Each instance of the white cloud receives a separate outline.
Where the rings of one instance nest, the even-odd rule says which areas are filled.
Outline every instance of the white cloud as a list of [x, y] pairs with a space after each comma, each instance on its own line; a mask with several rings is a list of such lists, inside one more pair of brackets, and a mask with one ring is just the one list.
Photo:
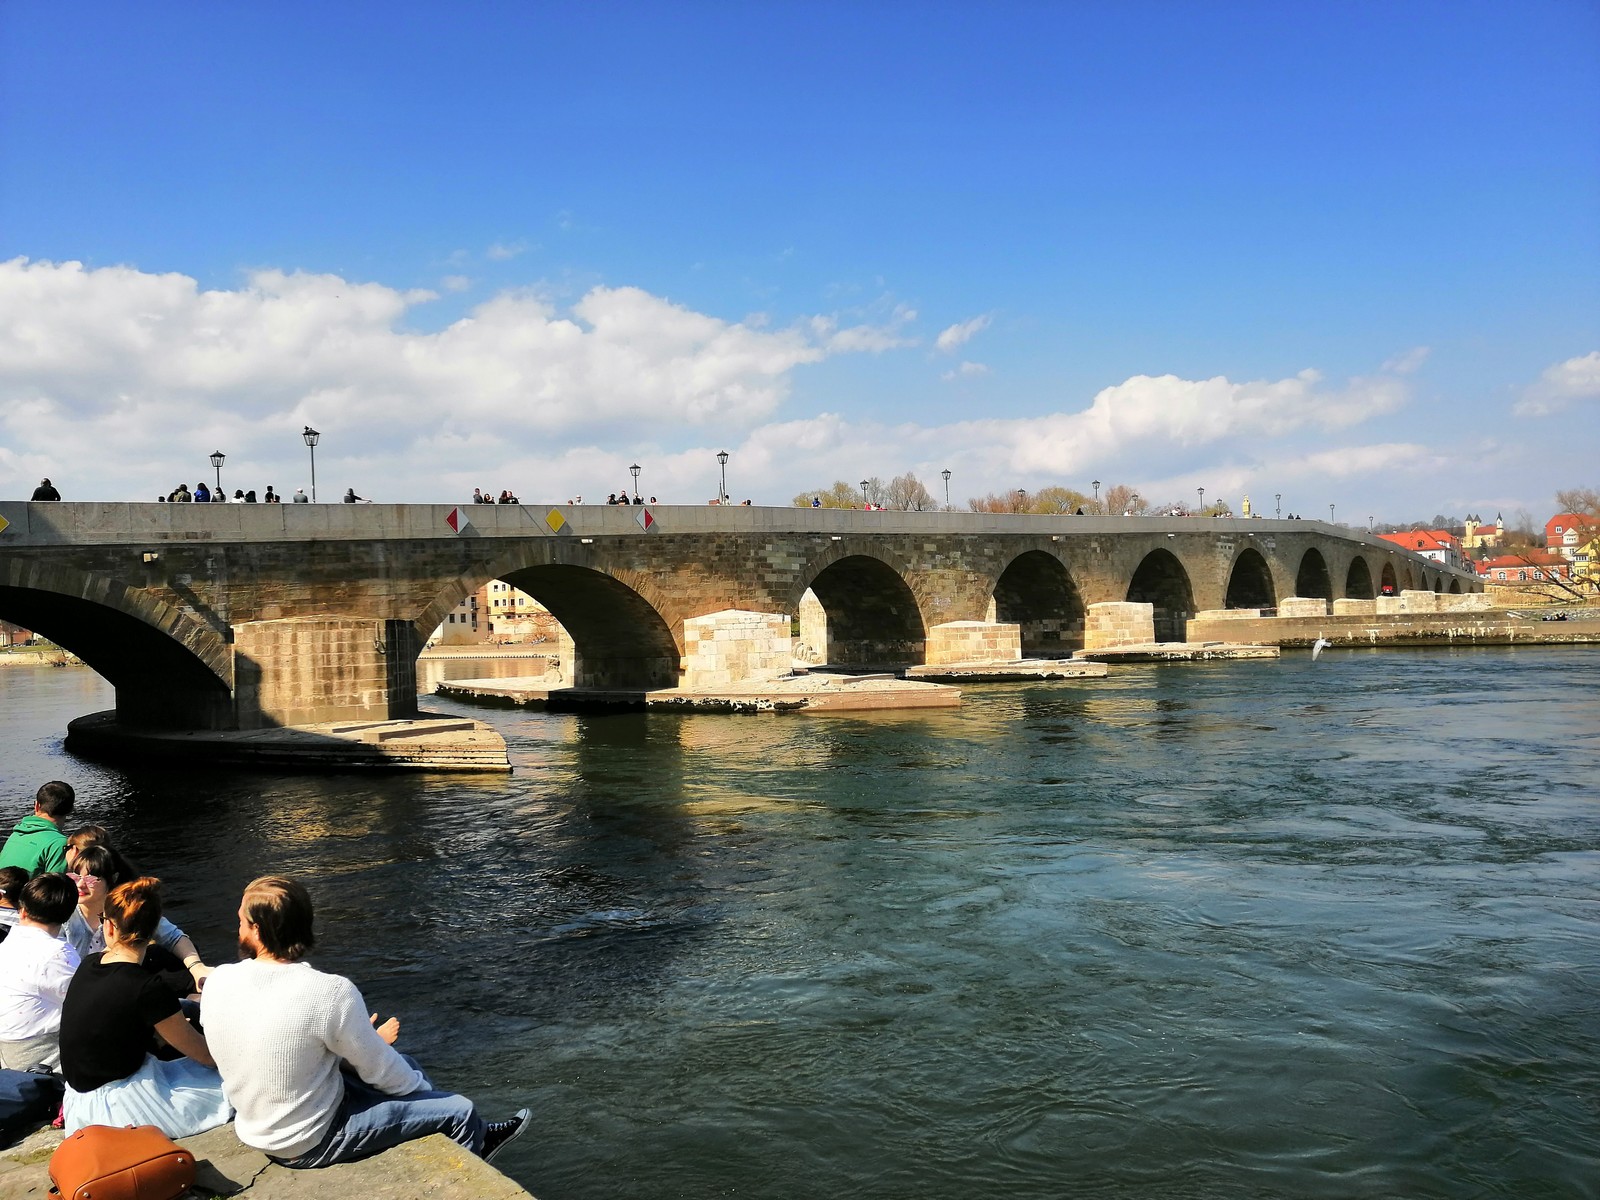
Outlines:
[[1572, 358], [1547, 368], [1536, 383], [1527, 388], [1513, 410], [1516, 416], [1543, 416], [1564, 410], [1577, 403], [1600, 399], [1600, 350]]
[[963, 378], [969, 378], [983, 375], [988, 373], [989, 369], [985, 364], [969, 361], [962, 361], [957, 368], [942, 373], [941, 378], [945, 381], [953, 381]]
[[949, 326], [938, 335], [935, 345], [939, 352], [952, 353], [988, 326], [991, 321], [990, 315], [981, 315], [964, 322]]
[[1431, 348], [1424, 346], [1419, 346], [1406, 351], [1387, 360], [1382, 367], [1383, 372], [1397, 374], [1411, 374], [1422, 366], [1431, 353]]
[[485, 257], [493, 261], [505, 261], [513, 259], [528, 251], [529, 245], [524, 241], [519, 241], [513, 242], [497, 242], [490, 245], [485, 252]]
[[457, 293], [468, 290], [472, 285], [472, 280], [466, 275], [446, 275], [441, 281], [441, 285], [446, 292]]

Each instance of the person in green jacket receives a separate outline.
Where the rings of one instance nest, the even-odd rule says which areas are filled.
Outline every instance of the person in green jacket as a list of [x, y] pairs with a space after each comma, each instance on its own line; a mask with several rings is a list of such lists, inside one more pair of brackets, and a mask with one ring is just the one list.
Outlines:
[[75, 793], [70, 784], [52, 780], [37, 791], [33, 814], [20, 820], [0, 850], [0, 867], [15, 866], [28, 871], [31, 877], [50, 872], [65, 872], [67, 840], [59, 824], [72, 814], [75, 803]]

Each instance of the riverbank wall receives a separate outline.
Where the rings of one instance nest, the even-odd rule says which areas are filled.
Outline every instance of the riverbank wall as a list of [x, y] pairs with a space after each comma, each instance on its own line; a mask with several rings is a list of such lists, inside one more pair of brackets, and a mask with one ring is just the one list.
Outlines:
[[[1600, 643], [1600, 614], [1587, 620], [1545, 621], [1523, 617], [1501, 610], [1418, 613], [1343, 612], [1323, 615], [1258, 617], [1201, 615], [1187, 622], [1188, 642], [1225, 641], [1246, 642], [1292, 648], [1309, 647], [1320, 638], [1335, 646], [1418, 647], [1489, 645]], [[1341, 600], [1340, 607], [1354, 603]]]

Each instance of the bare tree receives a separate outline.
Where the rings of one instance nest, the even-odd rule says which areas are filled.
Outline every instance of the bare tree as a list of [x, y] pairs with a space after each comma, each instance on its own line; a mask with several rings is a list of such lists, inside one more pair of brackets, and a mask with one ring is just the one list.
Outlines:
[[1592, 516], [1600, 518], [1600, 490], [1592, 488], [1572, 488], [1559, 490], [1554, 494], [1559, 511]]
[[1114, 515], [1129, 513], [1141, 515], [1149, 511], [1148, 503], [1128, 485], [1118, 484], [1105, 489], [1103, 503], [1104, 511]]
[[908, 511], [927, 511], [938, 507], [933, 497], [913, 473], [906, 473], [892, 479], [886, 487], [882, 489], [883, 503], [886, 508]]
[[794, 505], [800, 507], [811, 507], [813, 498], [820, 501], [820, 507], [838, 509], [862, 508], [864, 501], [863, 495], [855, 486], [843, 481], [837, 481], [826, 490], [802, 492], [794, 497]]

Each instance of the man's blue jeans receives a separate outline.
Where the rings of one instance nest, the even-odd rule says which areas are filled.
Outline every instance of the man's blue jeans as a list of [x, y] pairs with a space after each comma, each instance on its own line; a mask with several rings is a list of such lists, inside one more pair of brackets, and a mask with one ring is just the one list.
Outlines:
[[[461, 1095], [435, 1090], [425, 1078], [423, 1089], [399, 1097], [374, 1090], [347, 1067], [343, 1072], [344, 1096], [331, 1127], [317, 1147], [295, 1158], [276, 1160], [290, 1168], [317, 1168], [368, 1158], [402, 1143], [440, 1132], [480, 1156], [484, 1145], [485, 1123], [477, 1114], [473, 1103]], [[410, 1056], [403, 1056], [411, 1066], [418, 1066]]]

